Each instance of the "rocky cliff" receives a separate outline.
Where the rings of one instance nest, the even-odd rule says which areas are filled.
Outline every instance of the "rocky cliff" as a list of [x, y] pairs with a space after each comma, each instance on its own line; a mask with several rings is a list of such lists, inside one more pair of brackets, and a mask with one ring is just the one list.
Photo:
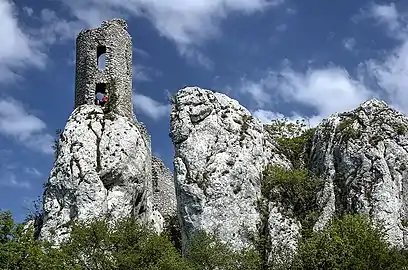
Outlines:
[[315, 134], [311, 151], [309, 168], [323, 177], [325, 181], [325, 187], [320, 199], [322, 205], [324, 209], [314, 228], [320, 229], [329, 219], [335, 215], [347, 213], [363, 213], [369, 215], [377, 221], [383, 224], [387, 233], [387, 239], [392, 245], [408, 247], [408, 230], [406, 221], [408, 216], [408, 118], [381, 101], [373, 99], [364, 103], [353, 111], [335, 114], [324, 120], [317, 128]]
[[56, 154], [56, 159], [43, 195], [43, 203], [44, 213], [40, 230], [40, 238], [61, 242], [68, 234], [67, 226], [71, 221], [86, 220], [93, 218], [102, 217], [112, 220], [125, 217], [132, 217], [152, 221], [158, 231], [162, 230], [163, 219], [159, 211], [163, 210], [167, 213], [172, 206], [166, 208], [166, 203], [153, 210], [153, 177], [155, 180], [155, 190], [162, 190], [162, 180], [168, 181], [169, 175], [161, 175], [163, 168], [156, 166], [159, 162], [158, 158], [153, 158], [153, 166], [151, 152], [150, 137], [143, 126], [135, 120], [113, 114], [105, 114], [101, 107], [92, 105], [82, 105], [74, 110], [60, 136]]
[[[261, 174], [267, 164], [276, 165], [288, 169], [306, 169], [321, 179], [324, 187], [317, 195], [318, 218], [313, 228], [319, 231], [332, 217], [346, 213], [366, 213], [385, 226], [388, 241], [395, 246], [407, 246], [407, 203], [408, 121], [407, 117], [378, 100], [367, 101], [353, 111], [335, 114], [326, 119], [314, 129], [310, 129], [308, 145], [303, 144], [297, 156], [286, 150], [278, 143], [280, 137], [288, 138], [288, 133], [283, 130], [280, 134], [271, 132], [271, 125], [263, 125], [251, 116], [250, 112], [235, 101], [222, 94], [194, 87], [187, 87], [179, 91], [173, 98], [173, 109], [171, 113], [171, 137], [175, 148], [174, 169], [178, 209], [184, 246], [197, 231], [202, 230], [215, 234], [224, 242], [237, 250], [253, 245], [248, 236], [268, 237], [269, 260], [273, 258], [277, 250], [282, 249], [291, 252], [295, 251], [302, 228], [300, 220], [281, 205], [279, 200], [267, 200], [261, 193]], [[260, 209], [260, 201], [263, 201], [263, 210]], [[303, 133], [298, 131], [295, 138]]]
[[[174, 169], [177, 200], [184, 248], [191, 237], [199, 230], [215, 234], [222, 240], [235, 249], [240, 249], [254, 245], [250, 240], [251, 236], [257, 235], [260, 228], [262, 216], [258, 210], [258, 204], [261, 197], [260, 186], [261, 175], [264, 167], [268, 162], [290, 168], [291, 164], [284, 156], [280, 154], [273, 139], [264, 129], [263, 125], [251, 116], [250, 112], [234, 100], [222, 94], [194, 87], [187, 87], [178, 92], [173, 101], [173, 109], [171, 113], [171, 130], [170, 134], [175, 148]], [[290, 242], [291, 249], [296, 245], [297, 229], [290, 220], [281, 214], [276, 206], [271, 203], [269, 222], [274, 240], [278, 245], [282, 241]]]
[[268, 240], [266, 257], [272, 260], [281, 248], [292, 254], [302, 233], [302, 221], [282, 205], [281, 201], [268, 198], [261, 192], [263, 180], [262, 173], [268, 164], [287, 169], [305, 169], [322, 179], [323, 187], [316, 195], [318, 214], [313, 228], [318, 231], [333, 217], [346, 213], [364, 213], [370, 215], [376, 222], [384, 225], [389, 243], [394, 246], [407, 247], [408, 199], [407, 187], [408, 183], [408, 118], [377, 99], [367, 101], [353, 111], [335, 114], [322, 121], [316, 128], [309, 130], [307, 144], [297, 139], [303, 132], [298, 132], [291, 144], [296, 144], [297, 154], [284, 148], [280, 137], [288, 138], [289, 133], [272, 125], [264, 125], [251, 116], [250, 112], [236, 101], [225, 95], [196, 87], [187, 87], [179, 91], [172, 99], [170, 136], [175, 149], [174, 164], [174, 176], [161, 160], [151, 155], [150, 138], [143, 126], [134, 119], [104, 113], [98, 106], [82, 105], [72, 113], [60, 138], [56, 160], [44, 193], [44, 213], [40, 234], [40, 238], [61, 241], [68, 235], [67, 225], [72, 221], [109, 216], [112, 220], [123, 217], [132, 217], [153, 222], [158, 231], [162, 231], [164, 218], [171, 217], [177, 213], [180, 222], [184, 252], [187, 251], [187, 244], [197, 231], [203, 230], [217, 235], [221, 240], [237, 250], [255, 245], [254, 239], [262, 237]]

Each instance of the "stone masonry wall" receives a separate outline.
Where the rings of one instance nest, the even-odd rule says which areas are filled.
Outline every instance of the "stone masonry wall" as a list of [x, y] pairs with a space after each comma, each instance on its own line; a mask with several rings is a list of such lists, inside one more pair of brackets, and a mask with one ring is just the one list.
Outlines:
[[[109, 21], [104, 21], [101, 26], [98, 28], [81, 31], [76, 40], [76, 69], [75, 102], [75, 108], [84, 104], [94, 104], [95, 92], [97, 83], [105, 83], [108, 95], [114, 91], [118, 99], [115, 113], [125, 116], [133, 118], [132, 91], [132, 42], [131, 37], [127, 31], [127, 25], [125, 21], [120, 19], [114, 19]], [[101, 71], [98, 67], [97, 51], [99, 46], [104, 46], [106, 50], [105, 68]]]

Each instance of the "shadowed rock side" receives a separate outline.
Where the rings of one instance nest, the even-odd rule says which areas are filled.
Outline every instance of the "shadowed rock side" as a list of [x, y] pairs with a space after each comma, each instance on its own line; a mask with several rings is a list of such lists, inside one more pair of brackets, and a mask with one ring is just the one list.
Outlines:
[[176, 215], [176, 204], [177, 206], [173, 174], [158, 157], [152, 156], [152, 170], [153, 192], [153, 209], [158, 211], [164, 218], [167, 218]]
[[152, 183], [150, 139], [142, 126], [138, 122], [125, 117], [114, 115], [105, 115], [100, 107], [91, 105], [81, 105], [72, 113], [59, 140], [58, 154], [43, 196], [44, 210], [43, 224], [40, 233], [40, 239], [54, 240], [58, 243], [66, 237], [68, 232], [66, 228], [70, 221], [85, 220], [96, 217], [109, 217], [109, 220], [126, 217], [158, 219], [152, 213]]
[[[277, 153], [273, 140], [264, 131], [262, 124], [251, 116], [248, 110], [243, 107], [236, 101], [222, 94], [194, 87], [188, 87], [179, 91], [173, 99], [173, 108], [171, 114], [171, 130], [170, 134], [175, 148], [174, 169], [178, 209], [178, 213], [181, 220], [181, 227], [184, 252], [187, 242], [197, 230], [204, 230], [215, 234], [234, 249], [241, 249], [251, 245], [247, 234], [257, 234], [257, 227], [260, 223], [260, 214], [257, 210], [257, 201], [261, 197], [260, 188], [260, 177], [265, 165], [269, 162], [291, 168], [290, 162]], [[282, 237], [282, 231], [293, 231], [291, 225], [270, 221], [275, 225], [271, 235]], [[292, 233], [287, 239], [296, 239], [297, 235]], [[271, 212], [278, 212], [276, 207], [271, 207]], [[281, 221], [285, 218], [276, 214]]]
[[408, 137], [407, 133], [408, 121], [407, 117], [377, 100], [369, 100], [353, 111], [334, 115], [325, 120], [318, 126], [313, 141], [310, 168], [323, 175], [327, 182], [320, 199], [324, 206], [324, 210], [314, 228], [319, 230], [332, 217], [336, 214], [349, 213], [365, 213], [384, 224], [387, 234], [389, 243], [395, 246], [408, 246], [407, 236], [408, 202]]

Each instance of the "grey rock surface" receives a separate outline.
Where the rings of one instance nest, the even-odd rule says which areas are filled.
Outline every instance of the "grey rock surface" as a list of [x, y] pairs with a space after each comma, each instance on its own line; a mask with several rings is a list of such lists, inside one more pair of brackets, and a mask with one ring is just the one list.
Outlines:
[[[61, 242], [69, 233], [66, 226], [70, 221], [85, 220], [97, 217], [108, 217], [112, 220], [125, 217], [131, 217], [148, 220], [160, 220], [157, 213], [152, 213], [152, 183], [151, 160], [150, 138], [146, 136], [146, 131], [138, 122], [122, 116], [114, 115], [106, 116], [98, 105], [83, 105], [76, 108], [68, 120], [64, 130], [59, 139], [58, 154], [43, 196], [43, 204], [44, 210], [43, 223], [39, 238]], [[161, 228], [160, 224], [155, 227]]]
[[353, 111], [335, 114], [322, 122], [317, 128], [313, 141], [310, 168], [322, 176], [326, 181], [326, 185], [320, 197], [320, 202], [324, 208], [323, 212], [315, 226], [315, 229], [321, 229], [334, 214], [351, 213], [361, 213], [369, 215], [377, 222], [382, 222], [386, 230], [388, 242], [394, 246], [408, 246], [406, 221], [408, 217], [408, 121], [406, 116], [391, 108], [381, 101], [373, 99], [366, 102]]
[[[113, 93], [117, 95], [117, 105], [114, 113], [132, 118], [133, 117], [132, 92], [132, 40], [130, 35], [127, 30], [127, 23], [121, 19], [113, 19], [111, 20], [102, 22], [101, 26], [97, 28], [84, 30], [80, 32], [76, 40], [76, 73], [75, 96], [75, 108], [84, 104], [94, 104], [96, 91], [103, 91], [111, 98]], [[104, 61], [100, 58], [103, 54], [105, 56]]]
[[164, 217], [162, 218], [167, 218], [176, 215], [176, 209], [177, 201], [175, 191], [174, 178], [173, 174], [158, 157], [152, 156], [152, 174], [153, 196], [153, 209], [158, 211]]
[[257, 210], [257, 200], [261, 197], [260, 188], [260, 179], [264, 166], [269, 162], [290, 166], [287, 160], [277, 154], [273, 141], [263, 128], [262, 124], [251, 116], [248, 110], [241, 106], [237, 101], [230, 98], [225, 95], [196, 87], [188, 87], [179, 91], [173, 100], [173, 109], [171, 115], [171, 130], [170, 134], [175, 148], [174, 169], [179, 219], [181, 219], [181, 228], [184, 248], [189, 239], [199, 230], [213, 233], [234, 249], [241, 249], [251, 245], [247, 237], [248, 233], [257, 235], [257, 225], [260, 221], [260, 215]]

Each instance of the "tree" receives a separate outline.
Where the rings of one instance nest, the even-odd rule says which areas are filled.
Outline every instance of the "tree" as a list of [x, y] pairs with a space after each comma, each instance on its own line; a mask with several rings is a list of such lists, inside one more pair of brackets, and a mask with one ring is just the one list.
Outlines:
[[347, 215], [333, 220], [321, 232], [314, 232], [310, 237], [302, 239], [299, 245], [297, 257], [295, 259], [293, 269], [365, 269], [369, 270], [382, 269], [408, 269], [408, 258], [404, 251], [389, 247], [385, 240], [385, 235], [381, 227], [375, 226], [371, 220], [366, 216], [360, 215]]

